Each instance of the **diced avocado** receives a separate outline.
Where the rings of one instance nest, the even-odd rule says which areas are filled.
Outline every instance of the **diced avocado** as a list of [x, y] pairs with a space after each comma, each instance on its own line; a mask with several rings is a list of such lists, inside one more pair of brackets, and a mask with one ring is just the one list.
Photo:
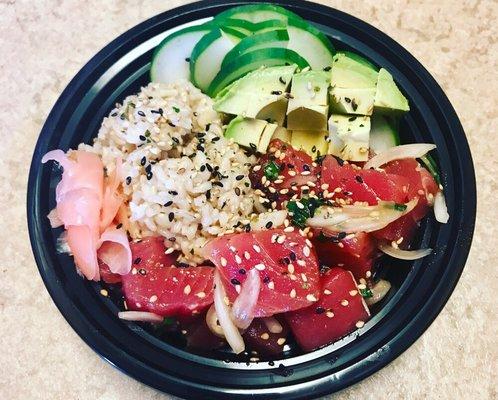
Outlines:
[[263, 120], [252, 119], [239, 116], [231, 121], [228, 125], [225, 132], [225, 137], [228, 139], [232, 138], [237, 143], [242, 146], [249, 148], [257, 148], [264, 131], [268, 123]]
[[246, 75], [221, 91], [215, 99], [214, 109], [220, 112], [248, 117], [275, 121], [278, 125], [282, 125], [284, 120], [287, 106], [287, 99], [284, 94], [287, 90], [290, 84], [294, 72], [297, 67], [296, 64], [288, 66], [280, 66], [258, 69]]
[[285, 142], [290, 144], [291, 142], [291, 131], [287, 130], [286, 128], [278, 126], [275, 130], [272, 136], [271, 140], [275, 139], [279, 139]]
[[265, 128], [259, 142], [257, 146], [257, 150], [261, 153], [266, 153], [266, 151], [271, 140], [278, 126], [277, 124], [268, 123]]
[[291, 144], [293, 148], [304, 151], [308, 154], [314, 158], [327, 153], [328, 149], [328, 141], [327, 143], [328, 131], [311, 131], [293, 130], [291, 137]]
[[333, 113], [342, 113], [364, 115], [372, 115], [374, 103], [378, 73], [373, 66], [365, 61], [359, 56], [353, 53], [339, 53], [334, 57], [334, 61], [331, 72], [330, 108]]
[[363, 62], [359, 61], [357, 57], [352, 57], [351, 54], [338, 53], [334, 56], [334, 60], [331, 71], [331, 87], [350, 88], [371, 88], [376, 86], [378, 72], [368, 65]]
[[368, 157], [370, 126], [370, 117], [366, 116], [352, 116], [332, 114], [329, 120], [329, 144], [328, 153], [335, 155], [345, 160], [354, 161], [367, 161]]
[[294, 75], [292, 82], [291, 95], [287, 110], [287, 128], [291, 130], [322, 131], [327, 130], [328, 104], [328, 88], [330, 81], [329, 74], [323, 71], [306, 71]]
[[374, 101], [376, 90], [375, 88], [358, 88], [354, 89], [350, 88], [342, 88], [336, 87], [331, 89], [330, 94], [330, 108], [333, 113], [367, 115], [371, 115], [374, 108]]
[[375, 110], [383, 113], [396, 112], [406, 112], [410, 110], [408, 101], [404, 96], [396, 85], [391, 74], [385, 69], [381, 68], [378, 75], [377, 87], [375, 97], [374, 104]]

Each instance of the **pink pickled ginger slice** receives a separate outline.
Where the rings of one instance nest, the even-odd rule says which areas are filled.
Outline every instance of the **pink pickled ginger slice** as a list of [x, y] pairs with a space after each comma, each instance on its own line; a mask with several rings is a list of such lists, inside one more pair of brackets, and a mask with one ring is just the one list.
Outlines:
[[112, 223], [123, 201], [118, 189], [122, 179], [122, 163], [121, 159], [117, 159], [115, 169], [105, 181], [104, 184], [104, 191], [102, 208], [100, 226], [102, 232]]
[[125, 275], [129, 273], [131, 269], [132, 259], [132, 255], [127, 235], [123, 229], [116, 229], [116, 227], [108, 227], [102, 234], [100, 239], [101, 245], [98, 251], [98, 258], [106, 264], [107, 264], [111, 272], [116, 274]]
[[88, 226], [69, 226], [65, 229], [67, 233], [66, 237], [67, 243], [74, 257], [75, 263], [79, 270], [87, 279], [96, 281], [100, 280], [100, 276], [97, 258], [97, 254], [96, 249], [98, 244], [93, 232], [89, 228]]

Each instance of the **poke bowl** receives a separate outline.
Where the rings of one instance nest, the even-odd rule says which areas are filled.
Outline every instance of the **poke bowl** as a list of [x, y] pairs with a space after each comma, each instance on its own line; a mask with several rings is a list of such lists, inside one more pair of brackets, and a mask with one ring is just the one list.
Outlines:
[[340, 390], [377, 371], [398, 356], [420, 336], [443, 308], [463, 269], [470, 246], [475, 218], [475, 180], [470, 152], [461, 126], [449, 101], [432, 77], [407, 51], [373, 27], [339, 11], [308, 2], [205, 2], [169, 10], [127, 31], [97, 54], [73, 79], [55, 105], [40, 134], [31, 165], [28, 195], [28, 221], [33, 251], [44, 283], [62, 314], [83, 340], [107, 361], [138, 380], [163, 391], [187, 398], [311, 398]]

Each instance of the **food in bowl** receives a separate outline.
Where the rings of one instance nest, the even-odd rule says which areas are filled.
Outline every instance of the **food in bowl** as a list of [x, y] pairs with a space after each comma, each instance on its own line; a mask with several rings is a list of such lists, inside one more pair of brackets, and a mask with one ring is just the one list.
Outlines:
[[372, 309], [390, 291], [390, 284], [374, 273], [384, 266], [385, 255], [411, 260], [429, 255], [432, 249], [412, 249], [411, 243], [420, 223], [433, 207], [436, 220], [444, 224], [449, 218], [436, 164], [428, 154], [436, 148], [431, 143], [400, 144], [396, 124], [410, 108], [390, 73], [353, 52], [336, 52], [327, 37], [306, 21], [282, 7], [263, 4], [231, 8], [205, 24], [177, 31], [163, 40], [154, 54], [149, 84], [114, 107], [103, 121], [95, 141], [66, 152], [57, 149], [46, 154], [42, 161], [56, 160], [64, 172], [56, 190], [56, 206], [48, 216], [53, 227], [64, 227], [60, 242], [73, 255], [77, 270], [84, 278], [121, 288], [124, 299], [120, 319], [173, 327], [183, 334], [189, 349], [230, 347], [234, 353], [256, 352], [251, 359], [282, 357], [290, 340], [295, 340], [304, 353], [325, 346], [366, 325]]

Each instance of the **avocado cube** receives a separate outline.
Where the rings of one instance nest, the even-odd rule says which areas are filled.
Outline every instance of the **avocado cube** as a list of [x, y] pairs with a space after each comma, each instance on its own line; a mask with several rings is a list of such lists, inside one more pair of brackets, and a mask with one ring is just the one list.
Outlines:
[[238, 144], [247, 148], [252, 148], [257, 149], [264, 131], [268, 123], [267, 121], [248, 118], [238, 116], [229, 123], [225, 131], [225, 137], [228, 139], [232, 139]]
[[306, 105], [299, 102], [293, 102], [292, 108], [290, 103], [287, 110], [287, 129], [294, 130], [317, 131], [323, 131], [327, 129], [328, 106], [320, 105]]
[[409, 111], [409, 105], [407, 100], [396, 85], [392, 76], [388, 71], [383, 68], [381, 68], [378, 75], [377, 85], [374, 103], [375, 111], [383, 113], [401, 113]]
[[266, 151], [271, 140], [278, 126], [277, 124], [268, 123], [264, 129], [259, 142], [257, 146], [257, 150], [261, 153], [266, 153]]
[[329, 126], [329, 142], [328, 153], [339, 157], [345, 160], [354, 161], [368, 161], [368, 156], [370, 132], [371, 125], [369, 116], [352, 116], [332, 114], [328, 122]]
[[290, 144], [291, 142], [291, 131], [286, 129], [286, 128], [278, 126], [275, 130], [271, 138], [271, 140], [278, 139], [282, 141]]
[[358, 88], [356, 89], [335, 87], [331, 89], [330, 108], [333, 113], [367, 115], [371, 115], [374, 108], [374, 100], [376, 91], [375, 88]]
[[291, 137], [291, 144], [293, 148], [304, 151], [312, 157], [315, 158], [321, 155], [327, 154], [328, 146], [328, 140], [327, 142], [328, 135], [328, 131], [313, 131], [293, 130]]

